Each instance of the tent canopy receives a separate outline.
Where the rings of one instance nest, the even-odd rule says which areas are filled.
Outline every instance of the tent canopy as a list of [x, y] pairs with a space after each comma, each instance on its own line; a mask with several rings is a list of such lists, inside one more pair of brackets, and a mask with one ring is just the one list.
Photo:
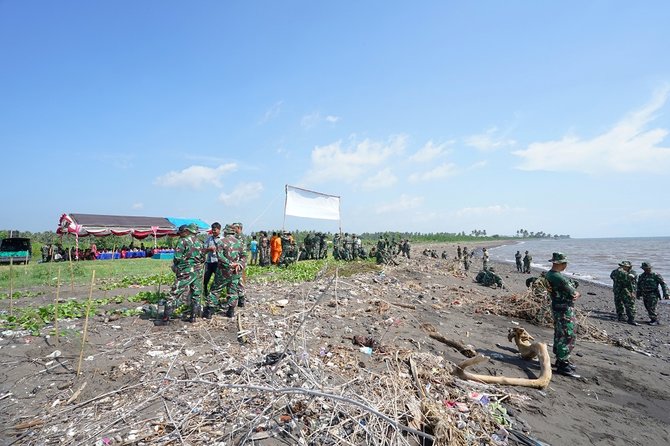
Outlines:
[[130, 235], [137, 239], [143, 239], [149, 236], [160, 237], [177, 235], [177, 228], [182, 224], [196, 223], [201, 230], [209, 227], [205, 222], [199, 219], [184, 219], [160, 217], [126, 216], [103, 215], [74, 213], [62, 215], [59, 222], [58, 234], [72, 234], [80, 237], [95, 236], [99, 237], [111, 235], [119, 236]]

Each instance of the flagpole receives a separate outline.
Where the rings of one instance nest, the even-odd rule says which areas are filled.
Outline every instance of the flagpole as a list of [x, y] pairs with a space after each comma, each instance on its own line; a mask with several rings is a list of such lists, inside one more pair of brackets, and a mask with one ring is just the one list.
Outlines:
[[342, 233], [341, 214], [341, 198], [338, 197], [338, 212], [339, 220], [338, 218], [339, 230], [340, 234]]
[[282, 233], [285, 229], [286, 212], [287, 202], [288, 190], [288, 186], [286, 183], [285, 188], [285, 197], [284, 212], [282, 228]]

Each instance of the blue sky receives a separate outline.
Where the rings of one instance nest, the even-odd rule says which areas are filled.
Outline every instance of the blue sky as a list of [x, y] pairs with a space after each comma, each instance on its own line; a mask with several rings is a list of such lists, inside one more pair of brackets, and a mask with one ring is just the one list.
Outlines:
[[[514, 234], [518, 228], [584, 237], [669, 235], [670, 204], [667, 186], [670, 163], [670, 56], [670, 3], [663, 1], [468, 2], [310, 1], [179, 2], [175, 1], [32, 1], [0, 0], [0, 148], [5, 186], [0, 228], [36, 231], [55, 230], [61, 213], [197, 217], [210, 222], [244, 221], [245, 232], [282, 227], [285, 183], [340, 196], [343, 232], [381, 231], [458, 232], [484, 228], [488, 234]], [[286, 229], [337, 229], [337, 222], [287, 217]]]

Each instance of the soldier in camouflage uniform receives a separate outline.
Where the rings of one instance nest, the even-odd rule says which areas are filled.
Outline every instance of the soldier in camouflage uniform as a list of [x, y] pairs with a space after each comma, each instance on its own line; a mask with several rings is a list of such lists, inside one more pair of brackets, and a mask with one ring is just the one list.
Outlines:
[[283, 248], [282, 253], [282, 258], [278, 266], [282, 266], [286, 267], [294, 263], [298, 260], [298, 256], [299, 252], [298, 248], [296, 245], [294, 240], [290, 240], [287, 246]]
[[576, 291], [574, 284], [567, 278], [561, 274], [567, 267], [567, 259], [564, 254], [556, 252], [551, 256], [552, 268], [546, 273], [545, 278], [551, 298], [552, 311], [554, 322], [554, 336], [553, 351], [556, 357], [556, 372], [563, 375], [576, 378], [581, 377], [576, 374], [574, 365], [570, 361], [570, 354], [574, 347], [576, 338], [575, 325], [576, 320], [574, 306], [574, 300], [580, 297], [580, 293]]
[[[234, 228], [230, 225], [226, 225], [224, 229], [224, 236], [220, 244], [219, 259], [219, 267], [210, 295], [214, 294], [214, 298], [218, 297], [220, 299], [224, 288], [227, 293], [227, 308], [226, 317], [233, 317], [235, 308], [238, 306], [239, 286], [246, 263], [245, 247], [243, 241], [239, 239]], [[212, 309], [206, 309], [206, 316], [211, 317]]]
[[168, 322], [175, 308], [183, 303], [187, 303], [189, 307], [189, 321], [194, 322], [201, 312], [201, 298], [203, 282], [203, 273], [205, 258], [205, 251], [203, 243], [197, 237], [198, 229], [195, 224], [180, 226], [178, 231], [180, 237], [175, 248], [173, 264], [172, 268], [176, 275], [174, 284], [170, 292], [162, 319], [164, 323]]
[[318, 254], [318, 259], [326, 259], [327, 257], [327, 245], [326, 234], [320, 232], [317, 234], [318, 238], [319, 249]]
[[522, 260], [523, 262], [523, 273], [527, 273], [530, 274], [531, 272], [531, 267], [532, 257], [527, 250], [526, 252], [525, 250], [525, 254]]
[[466, 272], [469, 271], [470, 263], [471, 263], [470, 258], [467, 247], [463, 247], [462, 251], [463, 261], [463, 265]]
[[341, 238], [339, 233], [334, 234], [333, 243], [333, 257], [335, 260], [339, 260], [341, 258], [340, 253]]
[[352, 241], [350, 235], [346, 232], [342, 240], [342, 247], [341, 254], [342, 260], [348, 261], [352, 260]]
[[640, 265], [644, 272], [638, 277], [636, 294], [638, 299], [642, 298], [650, 319], [649, 325], [659, 325], [656, 309], [657, 303], [660, 298], [659, 285], [663, 292], [663, 299], [670, 299], [668, 289], [661, 275], [656, 273], [652, 272], [652, 265], [648, 262], [644, 262]]
[[627, 323], [635, 326], [640, 325], [635, 321], [636, 307], [635, 303], [636, 281], [636, 274], [632, 269], [632, 264], [628, 261], [623, 261], [618, 264], [619, 267], [611, 272], [610, 277], [613, 281], [613, 288], [615, 308], [618, 320], [621, 322], [625, 321], [624, 312], [627, 314]]
[[261, 234], [259, 243], [260, 247], [259, 248], [260, 252], [259, 261], [260, 266], [269, 266], [271, 262], [270, 246], [270, 242], [267, 235], [267, 232], [261, 230]]
[[479, 271], [479, 272], [475, 278], [475, 281], [485, 286], [494, 286], [499, 287], [504, 289], [505, 288], [501, 277], [495, 273], [495, 269], [491, 266], [484, 270]]

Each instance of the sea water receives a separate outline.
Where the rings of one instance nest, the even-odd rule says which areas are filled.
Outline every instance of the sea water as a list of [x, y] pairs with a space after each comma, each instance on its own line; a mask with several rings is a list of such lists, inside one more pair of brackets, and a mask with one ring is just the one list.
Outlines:
[[492, 260], [515, 263], [514, 255], [518, 249], [522, 255], [528, 250], [533, 259], [531, 263], [532, 267], [548, 270], [551, 266], [550, 260], [553, 252], [562, 252], [568, 257], [568, 267], [565, 272], [578, 278], [611, 286], [612, 282], [609, 276], [612, 270], [616, 269], [621, 261], [627, 260], [631, 262], [634, 270], [639, 274], [643, 272], [640, 267], [642, 262], [652, 263], [653, 271], [661, 274], [670, 286], [670, 237], [650, 237], [648, 238], [601, 238], [581, 239], [577, 238], [561, 239], [522, 239], [489, 250]]

